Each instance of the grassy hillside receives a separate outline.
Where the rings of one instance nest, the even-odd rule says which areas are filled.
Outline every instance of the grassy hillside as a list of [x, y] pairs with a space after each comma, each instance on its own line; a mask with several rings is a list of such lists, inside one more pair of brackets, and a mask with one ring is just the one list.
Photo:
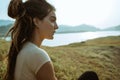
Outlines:
[[[70, 44], [70, 45], [55, 47], [47, 47], [43, 46], [42, 48], [46, 50], [49, 54], [53, 62], [55, 69], [56, 75], [58, 79], [59, 80], [75, 80], [84, 72], [90, 70], [97, 72], [98, 76], [99, 76], [100, 80], [120, 80], [120, 36], [116, 36], [118, 37], [110, 37], [102, 38], [91, 40], [85, 41], [85, 42]], [[9, 41], [8, 43], [4, 41], [1, 40], [0, 43], [0, 80], [2, 80], [2, 77], [6, 69], [5, 70], [6, 64], [6, 54], [8, 50], [9, 45]]]
[[10, 28], [11, 28], [12, 24], [7, 25], [1, 26], [0, 27], [0, 37], [2, 37], [6, 35]]

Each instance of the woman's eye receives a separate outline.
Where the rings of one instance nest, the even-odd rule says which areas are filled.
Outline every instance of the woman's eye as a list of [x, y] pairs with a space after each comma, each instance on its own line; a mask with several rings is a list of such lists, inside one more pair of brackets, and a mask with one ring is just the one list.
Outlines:
[[55, 22], [55, 20], [53, 19], [51, 19], [51, 22]]

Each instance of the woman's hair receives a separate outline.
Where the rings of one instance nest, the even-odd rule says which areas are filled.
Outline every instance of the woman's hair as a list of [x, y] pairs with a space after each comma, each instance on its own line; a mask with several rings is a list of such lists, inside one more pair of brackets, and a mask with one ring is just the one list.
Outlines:
[[7, 35], [10, 33], [11, 35], [11, 43], [10, 48], [8, 54], [8, 60], [7, 71], [5, 75], [4, 80], [14, 80], [15, 67], [16, 63], [17, 56], [21, 49], [24, 43], [31, 40], [35, 26], [33, 20], [33, 18], [37, 17], [38, 18], [41, 20], [42, 20], [52, 11], [56, 9], [45, 0], [27, 0], [27, 1], [23, 3], [22, 0], [11, 0], [9, 5], [8, 8], [8, 16], [9, 16], [14, 19], [15, 19], [15, 22], [13, 26], [9, 31]]

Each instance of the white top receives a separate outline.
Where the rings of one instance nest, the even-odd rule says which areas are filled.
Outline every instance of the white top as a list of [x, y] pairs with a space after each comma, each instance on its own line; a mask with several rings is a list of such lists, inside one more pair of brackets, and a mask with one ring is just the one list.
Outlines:
[[46, 52], [42, 49], [38, 47], [34, 44], [30, 42], [26, 42], [28, 43], [25, 43], [22, 49], [19, 53], [17, 57], [15, 71], [15, 80], [36, 80], [36, 77], [35, 77], [38, 71], [46, 62], [51, 61], [49, 56], [48, 56], [47, 52]]

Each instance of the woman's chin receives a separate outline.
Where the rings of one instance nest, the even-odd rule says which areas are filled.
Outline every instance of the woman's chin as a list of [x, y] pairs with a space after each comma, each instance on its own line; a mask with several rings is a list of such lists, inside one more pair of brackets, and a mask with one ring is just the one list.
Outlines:
[[46, 39], [52, 40], [55, 38], [52, 36]]
[[52, 40], [55, 38], [53, 37], [49, 38]]

